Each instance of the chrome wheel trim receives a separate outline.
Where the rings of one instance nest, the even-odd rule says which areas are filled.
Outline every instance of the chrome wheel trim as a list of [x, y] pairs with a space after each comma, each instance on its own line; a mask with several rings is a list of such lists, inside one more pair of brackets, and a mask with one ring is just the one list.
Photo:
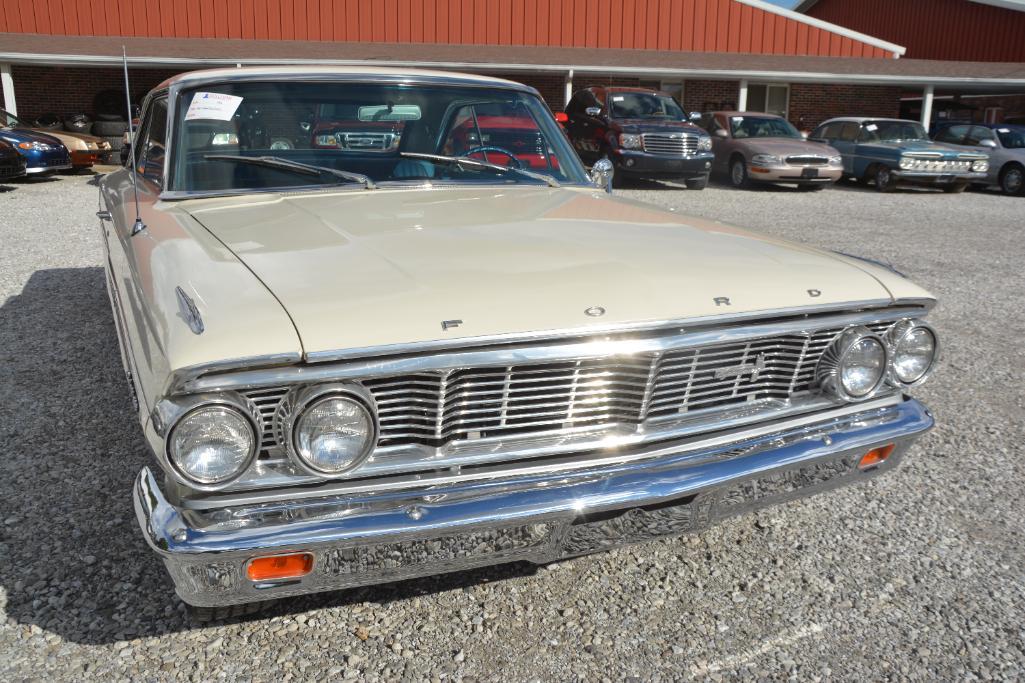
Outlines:
[[875, 181], [877, 186], [881, 188], [889, 187], [892, 182], [892, 174], [889, 168], [881, 165], [876, 172]]
[[1007, 194], [1019, 194], [1025, 184], [1025, 174], [1021, 168], [1013, 167], [1005, 171], [1001, 185], [1001, 189]]
[[731, 181], [734, 186], [739, 187], [743, 185], [746, 179], [746, 170], [744, 161], [738, 159], [734, 161], [731, 167]]

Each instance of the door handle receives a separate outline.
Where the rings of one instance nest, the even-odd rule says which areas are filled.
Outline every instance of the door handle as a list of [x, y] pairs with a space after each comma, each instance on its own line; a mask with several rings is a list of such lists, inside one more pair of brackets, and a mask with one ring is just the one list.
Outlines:
[[112, 216], [110, 211], [104, 210], [100, 210], [96, 212], [96, 216], [102, 221], [112, 221]]

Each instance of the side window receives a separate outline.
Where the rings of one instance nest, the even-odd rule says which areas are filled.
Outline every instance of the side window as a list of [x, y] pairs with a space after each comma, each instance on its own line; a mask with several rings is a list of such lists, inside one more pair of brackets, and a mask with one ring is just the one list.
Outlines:
[[584, 101], [585, 99], [585, 91], [579, 91], [573, 95], [565, 110], [568, 115], [573, 116], [578, 116], [583, 115], [585, 107]]
[[861, 127], [857, 122], [844, 122], [835, 138], [844, 141], [855, 141], [858, 137]]
[[978, 146], [982, 140], [994, 140], [995, 138], [993, 131], [991, 129], [979, 126], [973, 126], [965, 141], [966, 145]]
[[141, 136], [142, 147], [137, 147], [137, 155], [138, 171], [145, 177], [159, 185], [163, 186], [163, 171], [166, 152], [167, 113], [167, 98], [161, 98], [153, 101], [149, 109]]
[[592, 96], [594, 100], [594, 106], [598, 106], [605, 110], [606, 104], [606, 91], [601, 88], [597, 88], [592, 92]]
[[820, 139], [831, 140], [837, 138], [840, 127], [840, 123], [831, 123], [819, 127], [808, 137], [815, 139]]
[[966, 125], [955, 125], [944, 128], [936, 137], [936, 141], [956, 144], [973, 144], [962, 142], [970, 127]]

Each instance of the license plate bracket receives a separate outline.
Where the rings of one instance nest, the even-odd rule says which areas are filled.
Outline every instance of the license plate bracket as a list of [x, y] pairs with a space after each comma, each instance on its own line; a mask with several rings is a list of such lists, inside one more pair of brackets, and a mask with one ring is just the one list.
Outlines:
[[803, 168], [801, 175], [802, 178], [817, 178], [819, 174], [818, 168]]

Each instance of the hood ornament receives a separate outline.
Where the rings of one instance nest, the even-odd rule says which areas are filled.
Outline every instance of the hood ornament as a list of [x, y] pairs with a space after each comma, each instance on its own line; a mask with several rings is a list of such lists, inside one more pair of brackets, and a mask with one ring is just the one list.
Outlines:
[[593, 306], [588, 308], [584, 311], [587, 316], [594, 317], [600, 317], [606, 313], [606, 309], [600, 306]]
[[176, 286], [175, 290], [180, 314], [182, 318], [188, 325], [190, 329], [194, 334], [198, 335], [203, 333], [205, 327], [200, 314], [192, 298], [188, 296], [180, 286]]

